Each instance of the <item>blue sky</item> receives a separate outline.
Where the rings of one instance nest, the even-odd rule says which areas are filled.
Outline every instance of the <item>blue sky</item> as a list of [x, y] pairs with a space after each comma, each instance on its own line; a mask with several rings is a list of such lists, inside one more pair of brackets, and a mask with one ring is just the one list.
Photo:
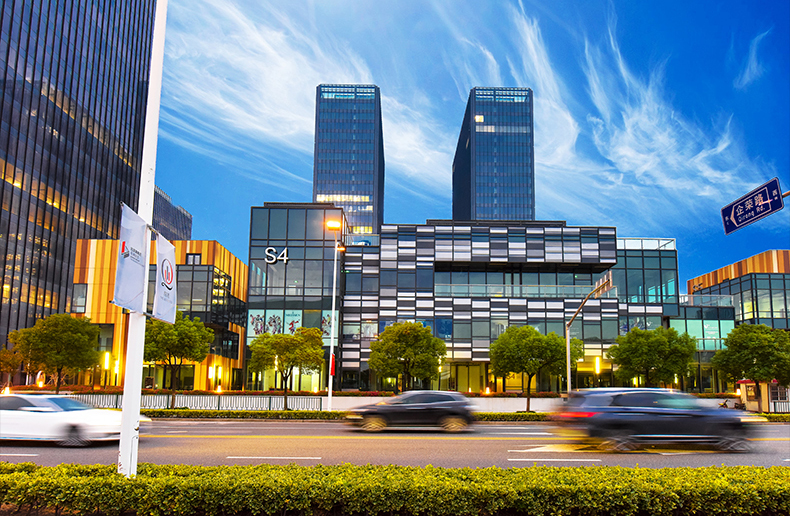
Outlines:
[[488, 2], [461, 0], [413, 1], [356, 1], [169, 0], [156, 184], [193, 215], [193, 238], [217, 240], [242, 260], [247, 261], [250, 207], [269, 202], [310, 202], [312, 190], [315, 89], [319, 83], [374, 83], [381, 88], [386, 173], [385, 223], [424, 223], [427, 218], [451, 218], [451, 164], [469, 90], [476, 86], [527, 86], [534, 90], [536, 211], [538, 220], [565, 220], [571, 225], [615, 225], [619, 236], [677, 238], [682, 290], [685, 280], [768, 249], [790, 248], [790, 207], [725, 237], [719, 209], [774, 176], [790, 191], [790, 1], [555, 1]]

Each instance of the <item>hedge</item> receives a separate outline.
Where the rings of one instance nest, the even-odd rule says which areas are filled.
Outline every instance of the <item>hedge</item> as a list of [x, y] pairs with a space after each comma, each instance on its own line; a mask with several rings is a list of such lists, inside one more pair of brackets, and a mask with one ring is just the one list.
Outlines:
[[[348, 413], [343, 411], [307, 411], [299, 410], [277, 411], [252, 411], [169, 409], [142, 409], [141, 414], [151, 418], [169, 418], [176, 419], [180, 418], [195, 419], [278, 419], [301, 420], [343, 420]], [[493, 413], [479, 412], [474, 414], [478, 421], [549, 421], [548, 414], [531, 412], [503, 413]]]
[[17, 464], [0, 463], [0, 502], [25, 514], [46, 510], [77, 515], [204, 516], [261, 515], [412, 515], [429, 516], [490, 515], [671, 515], [682, 514], [715, 515], [790, 515], [790, 468], [728, 467], [651, 469], [601, 466], [570, 468], [552, 467], [453, 469], [388, 466], [275, 466], [271, 465], [210, 467], [139, 464], [137, 476], [130, 480], [116, 473], [115, 465], [39, 467], [29, 463]]

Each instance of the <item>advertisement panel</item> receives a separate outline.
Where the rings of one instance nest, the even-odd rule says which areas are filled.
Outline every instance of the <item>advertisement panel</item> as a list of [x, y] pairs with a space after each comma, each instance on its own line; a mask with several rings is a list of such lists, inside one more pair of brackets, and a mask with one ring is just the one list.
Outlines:
[[175, 263], [175, 247], [164, 237], [160, 233], [157, 236], [157, 268], [156, 275], [155, 292], [152, 317], [174, 325], [176, 310], [176, 286]]
[[148, 227], [145, 221], [126, 205], [122, 203], [122, 212], [120, 234], [120, 242], [115, 281], [114, 295], [112, 303], [120, 307], [139, 313], [144, 313], [146, 301], [143, 294], [148, 278], [148, 258], [149, 238]]

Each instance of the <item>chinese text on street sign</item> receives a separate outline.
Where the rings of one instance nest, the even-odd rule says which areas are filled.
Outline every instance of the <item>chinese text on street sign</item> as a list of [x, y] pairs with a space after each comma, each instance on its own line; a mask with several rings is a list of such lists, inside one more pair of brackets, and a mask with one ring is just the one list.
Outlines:
[[784, 205], [778, 178], [775, 178], [724, 207], [721, 211], [724, 228], [726, 235], [782, 209]]

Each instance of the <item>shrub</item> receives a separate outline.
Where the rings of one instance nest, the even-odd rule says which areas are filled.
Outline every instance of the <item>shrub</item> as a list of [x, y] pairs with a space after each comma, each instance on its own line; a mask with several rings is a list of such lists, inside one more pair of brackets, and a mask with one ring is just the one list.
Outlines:
[[24, 514], [46, 510], [76, 514], [173, 516], [184, 515], [219, 516], [271, 514], [304, 515], [464, 515], [535, 515], [558, 514], [620, 515], [727, 514], [790, 515], [790, 468], [728, 467], [647, 469], [614, 467], [561, 468], [556, 467], [461, 469], [424, 468], [393, 466], [222, 466], [218, 467], [139, 465], [137, 476], [130, 480], [116, 473], [115, 466], [62, 465], [54, 467], [0, 463], [0, 502]]

